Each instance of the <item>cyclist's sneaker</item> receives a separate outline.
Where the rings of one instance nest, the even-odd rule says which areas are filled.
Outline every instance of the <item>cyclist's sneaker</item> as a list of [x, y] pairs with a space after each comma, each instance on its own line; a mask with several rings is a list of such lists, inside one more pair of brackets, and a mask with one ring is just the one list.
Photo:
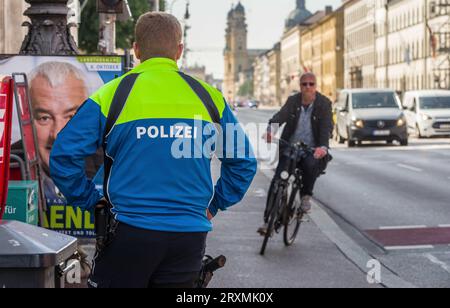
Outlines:
[[311, 199], [313, 197], [309, 196], [305, 196], [302, 198], [301, 209], [302, 211], [306, 213], [310, 213], [311, 211], [312, 206]]
[[267, 232], [268, 228], [268, 224], [266, 223], [265, 223], [257, 230], [257, 234], [258, 232], [261, 236], [265, 236]]

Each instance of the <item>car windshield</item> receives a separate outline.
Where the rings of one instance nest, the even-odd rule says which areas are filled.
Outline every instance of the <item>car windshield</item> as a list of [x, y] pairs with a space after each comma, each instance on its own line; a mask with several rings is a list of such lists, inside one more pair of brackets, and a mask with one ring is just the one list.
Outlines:
[[446, 96], [448, 97], [425, 97], [420, 99], [420, 105], [421, 109], [427, 110], [428, 109], [450, 109], [450, 96]]
[[394, 93], [353, 93], [352, 104], [354, 109], [359, 109], [380, 108], [400, 108], [396, 101]]

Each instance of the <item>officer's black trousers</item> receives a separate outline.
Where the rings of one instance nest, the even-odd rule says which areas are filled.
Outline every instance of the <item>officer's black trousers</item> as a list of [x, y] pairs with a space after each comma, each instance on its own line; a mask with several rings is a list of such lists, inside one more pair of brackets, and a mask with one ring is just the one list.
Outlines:
[[125, 224], [120, 223], [113, 241], [110, 245], [95, 258], [92, 272], [89, 282], [89, 287], [94, 288], [192, 288], [200, 272], [205, 251], [207, 233], [177, 233], [153, 231], [135, 228]]

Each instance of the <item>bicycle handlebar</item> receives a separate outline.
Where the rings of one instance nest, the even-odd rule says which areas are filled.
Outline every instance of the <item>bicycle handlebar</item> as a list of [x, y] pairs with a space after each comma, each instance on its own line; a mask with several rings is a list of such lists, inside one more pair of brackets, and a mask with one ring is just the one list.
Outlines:
[[206, 288], [210, 282], [213, 276], [215, 271], [219, 269], [224, 267], [226, 262], [226, 257], [222, 255], [214, 259], [213, 258], [209, 256], [205, 256], [205, 258], [202, 263], [202, 268], [198, 279], [196, 283], [198, 289], [199, 288]]
[[314, 152], [314, 148], [311, 147], [306, 144], [302, 141], [296, 143], [292, 143], [280, 138], [281, 139], [275, 138], [273, 138], [272, 141], [281, 143], [292, 148], [305, 150], [306, 151], [310, 152]]

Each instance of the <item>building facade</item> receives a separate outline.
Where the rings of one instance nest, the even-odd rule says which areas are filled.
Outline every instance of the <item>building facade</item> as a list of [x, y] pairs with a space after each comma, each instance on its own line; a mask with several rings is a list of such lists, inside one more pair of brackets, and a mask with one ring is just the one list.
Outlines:
[[[245, 7], [239, 2], [236, 7], [232, 8], [228, 14], [226, 34], [225, 38], [226, 42], [226, 46], [224, 52], [224, 72], [223, 93], [225, 97], [230, 103], [238, 100], [241, 88], [246, 84], [253, 83], [253, 62], [260, 54], [265, 52], [267, 50], [249, 50], [247, 47], [247, 29]], [[246, 93], [249, 95], [252, 93]]]
[[332, 100], [336, 100], [337, 92], [344, 87], [344, 62], [343, 58], [344, 52], [344, 10], [341, 8], [334, 12], [328, 7], [325, 12], [325, 16], [301, 32], [301, 37], [302, 45], [301, 50], [303, 70], [312, 72], [316, 75], [318, 90]]
[[288, 97], [294, 93], [299, 90], [299, 77], [301, 73], [301, 62], [300, 58], [301, 52], [301, 38], [300, 34], [301, 32], [302, 26], [298, 25], [284, 33], [281, 42], [280, 50], [281, 54], [281, 95], [282, 101], [286, 101]]
[[344, 46], [344, 88], [373, 88], [376, 86], [375, 77], [375, 0], [350, 0], [345, 3], [344, 12], [344, 27], [345, 33]]
[[22, 27], [22, 23], [29, 19], [22, 14], [29, 5], [24, 1], [0, 0], [0, 54], [15, 54], [19, 53], [23, 41], [27, 33], [27, 27]]
[[270, 95], [269, 102], [270, 100], [270, 105], [275, 106], [281, 106], [282, 102], [281, 95], [281, 50], [280, 48], [281, 44], [277, 43], [272, 50], [269, 51], [267, 56], [268, 56], [270, 71], [269, 89]]
[[401, 93], [411, 90], [428, 89], [450, 89], [450, 70], [449, 49], [450, 25], [448, 17], [450, 10], [447, 1], [441, 0], [434, 1], [422, 0], [376, 0], [376, 40], [375, 44], [376, 52], [376, 82], [378, 87], [392, 88]]
[[228, 13], [227, 27], [226, 32], [226, 46], [224, 52], [224, 83], [223, 87], [225, 98], [230, 102], [234, 102], [236, 99], [238, 90], [237, 88], [237, 84], [239, 80], [239, 74], [245, 72], [249, 67], [249, 63], [247, 45], [247, 27], [245, 13], [245, 9], [239, 1], [239, 4]]
[[205, 66], [199, 65], [195, 64], [197, 65], [186, 67], [188, 68], [183, 69], [184, 73], [191, 76], [201, 80], [206, 81], [207, 77], [206, 68]]
[[307, 21], [314, 15], [311, 12], [307, 10], [305, 0], [296, 0], [296, 8], [291, 12], [286, 20], [284, 33], [280, 42], [280, 59], [281, 63], [280, 76], [280, 93], [282, 101], [286, 101], [288, 97], [299, 90], [299, 77], [302, 73], [301, 62], [301, 31], [308, 25]]
[[270, 105], [270, 64], [268, 55], [268, 51], [255, 59], [253, 63], [253, 70], [254, 76], [253, 75], [254, 94], [254, 98], [264, 105]]

